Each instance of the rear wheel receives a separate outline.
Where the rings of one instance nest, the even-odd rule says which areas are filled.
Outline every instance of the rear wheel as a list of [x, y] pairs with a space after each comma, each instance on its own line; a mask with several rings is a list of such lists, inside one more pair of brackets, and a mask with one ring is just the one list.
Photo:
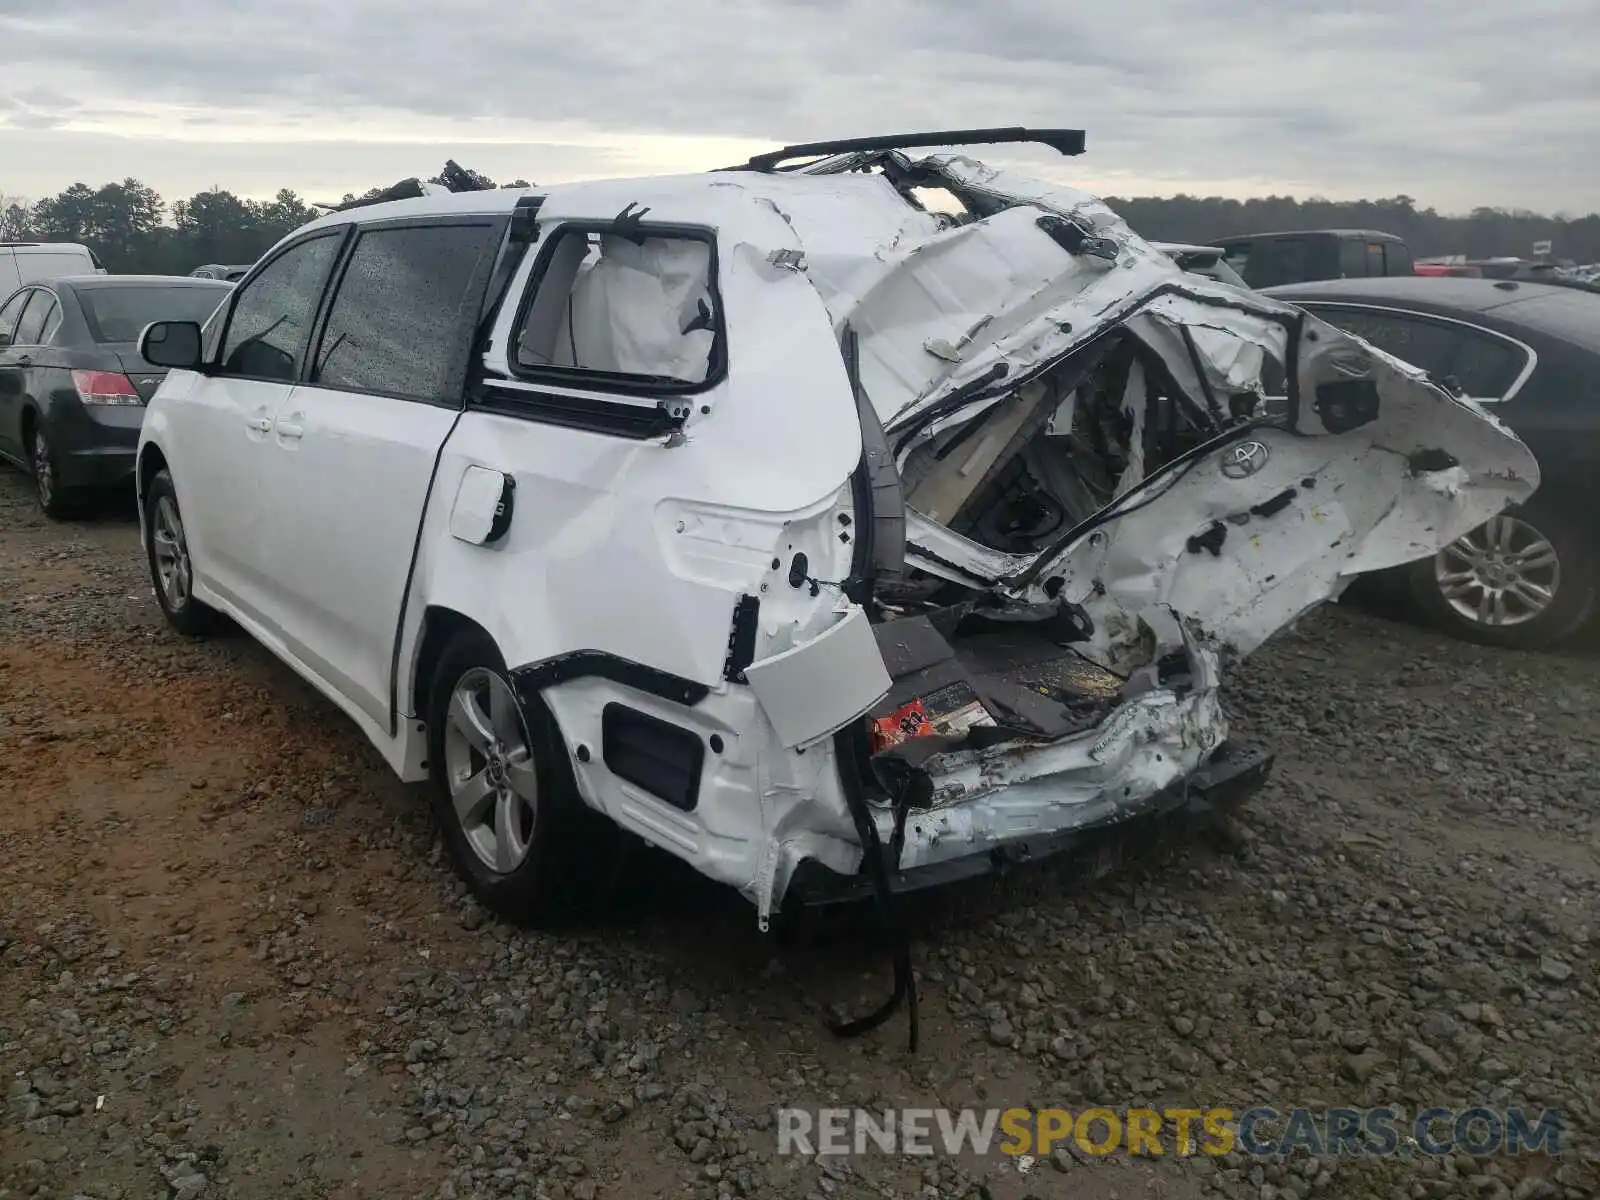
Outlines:
[[1421, 609], [1436, 625], [1469, 641], [1522, 649], [1544, 649], [1574, 634], [1593, 614], [1596, 598], [1596, 552], [1593, 543], [1569, 517], [1543, 506], [1504, 512], [1411, 568], [1411, 590]]
[[146, 490], [144, 505], [144, 531], [151, 576], [158, 601], [168, 622], [176, 631], [189, 636], [201, 636], [215, 627], [215, 612], [195, 598], [193, 592], [193, 569], [181, 513], [172, 479], [164, 468], [154, 476]]
[[575, 914], [587, 892], [585, 863], [594, 864], [595, 841], [579, 832], [592, 821], [611, 824], [588, 810], [576, 794], [565, 744], [549, 711], [535, 698], [528, 707], [519, 701], [496, 645], [479, 630], [457, 632], [441, 655], [431, 687], [428, 711], [428, 756], [436, 817], [456, 868], [486, 907], [513, 921], [541, 926]]
[[41, 424], [36, 424], [32, 430], [28, 446], [30, 467], [38, 502], [46, 517], [58, 519], [68, 516], [73, 507], [71, 493], [61, 485], [59, 472], [53, 450]]

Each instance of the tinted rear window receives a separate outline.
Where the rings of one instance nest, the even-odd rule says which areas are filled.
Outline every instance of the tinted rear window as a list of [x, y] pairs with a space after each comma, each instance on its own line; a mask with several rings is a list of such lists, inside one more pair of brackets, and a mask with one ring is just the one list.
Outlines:
[[190, 321], [202, 325], [231, 290], [225, 287], [162, 286], [152, 285], [76, 289], [93, 340], [102, 343], [129, 343], [137, 341], [144, 326], [155, 321]]
[[1574, 289], [1564, 289], [1509, 304], [1495, 310], [1495, 314], [1514, 322], [1525, 323], [1534, 329], [1590, 350], [1600, 352], [1600, 294]]

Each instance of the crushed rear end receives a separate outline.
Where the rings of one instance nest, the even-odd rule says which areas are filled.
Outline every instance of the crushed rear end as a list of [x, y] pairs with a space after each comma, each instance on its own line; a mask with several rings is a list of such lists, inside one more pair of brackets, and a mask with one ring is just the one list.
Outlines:
[[[840, 838], [833, 814], [794, 812], [773, 835], [763, 910], [791, 888], [797, 899], [822, 900], [945, 882], [1067, 847], [1084, 834], [1161, 808], [1228, 806], [1262, 783], [1270, 757], [1231, 744], [1218, 688], [1232, 664], [1362, 573], [1427, 556], [1535, 490], [1538, 470], [1527, 448], [1480, 408], [1451, 396], [1419, 371], [1289, 305], [1186, 273], [1092, 197], [945, 155], [912, 162], [898, 155], [897, 177], [951, 192], [968, 211], [919, 239], [899, 234], [871, 268], [830, 277], [826, 260], [809, 268], [836, 321], [858, 396], [866, 450], [857, 482], [857, 570], [840, 614], [861, 606], [884, 666], [882, 698], [860, 713], [861, 681], [796, 697], [793, 676], [749, 679], [765, 706], [843, 706], [826, 720], [857, 839]], [[814, 169], [859, 170], [859, 161]]]

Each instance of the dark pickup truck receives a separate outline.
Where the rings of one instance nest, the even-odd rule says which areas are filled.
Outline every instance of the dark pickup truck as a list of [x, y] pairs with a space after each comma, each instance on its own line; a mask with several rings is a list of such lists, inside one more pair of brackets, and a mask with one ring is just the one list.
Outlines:
[[1336, 229], [1295, 231], [1234, 236], [1215, 240], [1208, 244], [1223, 249], [1223, 261], [1252, 288], [1337, 279], [1415, 275], [1412, 253], [1403, 240], [1393, 235], [1377, 231]]

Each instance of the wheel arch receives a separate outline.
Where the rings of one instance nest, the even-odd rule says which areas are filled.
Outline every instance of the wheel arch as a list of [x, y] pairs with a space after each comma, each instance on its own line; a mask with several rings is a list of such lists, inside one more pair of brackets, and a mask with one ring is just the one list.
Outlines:
[[1559, 471], [1550, 473], [1528, 499], [1510, 508], [1511, 512], [1528, 514], [1535, 519], [1544, 516], [1566, 521], [1593, 539], [1600, 535], [1600, 516], [1596, 506], [1600, 499], [1600, 481], [1591, 476]]
[[150, 483], [161, 470], [169, 469], [165, 455], [156, 443], [152, 442], [141, 448], [136, 467], [136, 498], [141, 507]]
[[430, 604], [424, 610], [417, 651], [414, 657], [409, 684], [403, 693], [417, 719], [428, 722], [427, 708], [433, 677], [446, 646], [463, 631], [475, 632], [493, 644], [498, 644], [492, 635], [482, 624], [458, 610], [442, 605]]

